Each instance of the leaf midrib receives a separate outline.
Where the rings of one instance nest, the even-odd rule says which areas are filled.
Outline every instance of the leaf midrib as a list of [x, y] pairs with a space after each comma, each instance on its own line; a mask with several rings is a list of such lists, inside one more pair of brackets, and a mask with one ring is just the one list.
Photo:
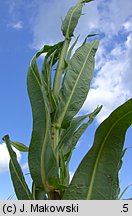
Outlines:
[[88, 192], [87, 197], [86, 199], [89, 200], [90, 200], [90, 199], [92, 192], [95, 178], [96, 172], [98, 165], [98, 161], [99, 163], [100, 157], [102, 152], [106, 141], [108, 137], [112, 130], [118, 122], [124, 118], [132, 112], [132, 111], [130, 111], [126, 114], [125, 114], [120, 118], [116, 121], [110, 129], [105, 137], [101, 147], [98, 155], [96, 159], [93, 171], [91, 178], [91, 179]]
[[[46, 189], [46, 183], [45, 185], [46, 179], [46, 177], [44, 171], [45, 170], [44, 167], [44, 155], [46, 147], [45, 143], [47, 138], [47, 129], [46, 130], [43, 143], [42, 147], [41, 156], [41, 164], [40, 162], [41, 166], [41, 171], [40, 169], [41, 173], [41, 177], [44, 188]], [[35, 73], [34, 72], [34, 68], [33, 70], [32, 64], [30, 64], [31, 70], [31, 71], [33, 74], [37, 82], [39, 87], [42, 94], [42, 98], [43, 97], [43, 93], [40, 82]], [[43, 99], [44, 108], [45, 106], [44, 100]], [[47, 124], [47, 117], [46, 119], [46, 126]], [[44, 111], [45, 113], [45, 108]], [[47, 128], [49, 127], [45, 127]]]
[[72, 90], [68, 100], [66, 104], [62, 113], [62, 115], [60, 115], [60, 119], [59, 117], [58, 121], [60, 124], [61, 126], [61, 124], [66, 113], [66, 112], [71, 100], [75, 90], [81, 76], [83, 72], [83, 70], [85, 66], [87, 61], [92, 49], [93, 49], [93, 48], [97, 41], [94, 41], [93, 45], [91, 47], [90, 51], [88, 53], [88, 55], [87, 55], [83, 65], [78, 76], [78, 77]]
[[66, 34], [66, 38], [69, 38], [69, 34], [68, 34], [70, 27], [73, 15], [76, 10], [79, 6], [79, 3], [74, 9], [71, 14], [69, 21], [67, 30]]
[[20, 183], [23, 188], [29, 199], [30, 201], [31, 199], [31, 198], [27, 190], [25, 183], [23, 184], [24, 183], [20, 180], [22, 179], [20, 178], [18, 173], [15, 167], [13, 160], [11, 158], [11, 163], [13, 168], [16, 175], [19, 180]]

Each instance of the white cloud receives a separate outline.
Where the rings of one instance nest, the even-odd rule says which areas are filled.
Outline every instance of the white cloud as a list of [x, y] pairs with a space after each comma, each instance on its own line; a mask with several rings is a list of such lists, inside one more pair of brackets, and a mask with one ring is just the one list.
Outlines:
[[[10, 157], [5, 143], [1, 144], [0, 145], [0, 173], [8, 171], [9, 167], [9, 163]], [[20, 161], [21, 157], [21, 155], [19, 151], [14, 148], [12, 149], [16, 152], [18, 161]]]
[[[131, 60], [132, 52], [132, 21], [131, 23], [132, 15], [131, 11], [132, 5], [132, 0], [122, 0], [118, 1], [114, 0], [108, 1], [100, 0], [87, 4], [84, 8], [85, 16], [82, 16], [79, 22], [79, 24], [76, 30], [76, 36], [80, 33], [82, 35], [79, 40], [79, 44], [83, 39], [81, 38], [85, 36], [91, 32], [99, 32], [104, 33], [104, 37], [101, 41], [99, 49], [97, 53], [96, 62], [96, 76], [95, 76], [91, 86], [91, 89], [82, 110], [86, 112], [93, 110], [97, 105], [103, 105], [103, 108], [100, 114], [98, 115], [97, 120], [99, 123], [105, 119], [114, 109], [126, 101], [127, 99], [131, 97], [132, 87], [132, 75], [131, 71], [132, 65], [132, 58]], [[76, 0], [67, 1], [61, 0], [62, 1], [54, 0], [53, 2], [49, 1], [43, 2], [38, 9], [38, 15], [35, 19], [35, 23], [33, 28], [34, 38], [33, 44], [38, 48], [43, 43], [53, 43], [58, 41], [62, 39], [60, 27], [61, 23], [60, 16], [64, 17], [70, 6], [75, 4]]]
[[127, 21], [123, 24], [124, 29], [128, 32], [132, 31], [132, 16], [131, 19]]
[[28, 162], [24, 163], [22, 166], [22, 170], [26, 170], [29, 169]]
[[[81, 34], [85, 36], [90, 32], [102, 32], [106, 34], [110, 37], [115, 34], [117, 34], [121, 27], [124, 22], [126, 22], [125, 24], [126, 28], [130, 28], [130, 23], [127, 22], [127, 18], [131, 16], [132, 0], [125, 0], [127, 1], [122, 0], [118, 1], [114, 0], [109, 1], [99, 0], [86, 4], [83, 11], [85, 15], [80, 18], [79, 24], [76, 30], [76, 35]], [[56, 42], [62, 39], [62, 34], [60, 29], [61, 23], [61, 17], [64, 18], [69, 8], [75, 4], [78, 0], [72, 0], [68, 1], [62, 0], [57, 0], [51, 1], [40, 1], [40, 3], [36, 9], [37, 12], [35, 17], [32, 20], [32, 25], [34, 38], [33, 43], [34, 47], [41, 47], [43, 43], [51, 43]]]
[[[108, 53], [103, 44], [103, 49], [101, 44], [101, 50], [97, 55], [97, 74], [93, 81], [86, 101], [82, 109], [84, 111], [92, 110], [98, 105], [103, 105], [102, 111], [100, 113], [97, 117], [97, 119], [99, 123], [103, 121], [114, 109], [123, 103], [128, 99], [131, 98], [132, 88], [132, 75], [131, 71], [132, 65], [131, 61], [132, 51], [132, 34], [130, 33], [127, 37], [126, 41], [124, 41], [121, 43], [115, 43], [115, 45], [113, 49]], [[102, 50], [104, 51], [104, 55], [102, 57]]]
[[19, 30], [23, 28], [23, 22], [22, 21], [18, 21], [13, 23], [8, 24], [9, 27], [11, 27], [16, 30]]

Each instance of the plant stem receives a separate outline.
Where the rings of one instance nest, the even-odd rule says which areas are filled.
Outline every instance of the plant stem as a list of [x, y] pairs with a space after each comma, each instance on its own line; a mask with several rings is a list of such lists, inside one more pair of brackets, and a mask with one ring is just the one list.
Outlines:
[[56, 150], [57, 147], [59, 142], [59, 128], [54, 127], [54, 141], [53, 146], [56, 158], [58, 166], [59, 166], [59, 156]]
[[61, 198], [59, 193], [55, 191], [51, 191], [53, 192], [49, 192], [48, 196], [49, 198], [49, 200], [60, 200]]
[[60, 89], [60, 85], [62, 74], [65, 68], [65, 59], [66, 55], [71, 39], [69, 38], [65, 38], [65, 39], [62, 49], [60, 56], [60, 57], [57, 68], [54, 82], [53, 89], [53, 93], [56, 99], [58, 96], [58, 94]]

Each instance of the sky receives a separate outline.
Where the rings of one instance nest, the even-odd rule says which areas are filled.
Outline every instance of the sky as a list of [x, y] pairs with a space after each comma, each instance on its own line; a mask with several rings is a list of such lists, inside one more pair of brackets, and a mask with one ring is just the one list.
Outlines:
[[[9, 157], [6, 147], [2, 140], [3, 135], [9, 134], [11, 139], [29, 145], [32, 128], [32, 116], [31, 109], [27, 93], [26, 80], [28, 67], [31, 59], [37, 50], [41, 48], [43, 44], [54, 44], [64, 39], [60, 29], [61, 21], [65, 16], [68, 9], [76, 3], [76, 0], [32, 0], [28, 1], [24, 0], [0, 0], [0, 105], [0, 185], [2, 185], [0, 189], [0, 200], [10, 198], [14, 193], [8, 169]], [[93, 141], [95, 131], [97, 127], [113, 110], [131, 97], [132, 89], [132, 11], [132, 0], [95, 0], [85, 6], [81, 18], [75, 31], [75, 37], [80, 34], [79, 40], [77, 46], [79, 46], [87, 35], [93, 33], [99, 34], [100, 42], [99, 48], [96, 57], [95, 73], [88, 96], [80, 112], [85, 113], [92, 111], [99, 105], [103, 105], [103, 109], [97, 117], [93, 125], [90, 126], [79, 142], [72, 158], [70, 166], [70, 171], [72, 175], [83, 157], [91, 146]], [[127, 186], [132, 184], [132, 174], [131, 170], [132, 158], [132, 148], [128, 149], [125, 155], [122, 168], [120, 172], [120, 177], [121, 191]], [[17, 156], [29, 185], [32, 183], [28, 174], [27, 157], [27, 153], [23, 154], [17, 151]], [[129, 128], [126, 137], [125, 144], [126, 148], [132, 146], [131, 141], [132, 128]], [[124, 195], [124, 198], [132, 197], [132, 187], [130, 187]]]

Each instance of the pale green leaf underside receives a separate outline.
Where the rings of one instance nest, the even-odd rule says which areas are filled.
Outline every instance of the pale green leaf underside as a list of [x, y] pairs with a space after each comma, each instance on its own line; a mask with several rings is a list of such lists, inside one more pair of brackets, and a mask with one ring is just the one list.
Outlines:
[[9, 164], [11, 176], [15, 191], [16, 195], [19, 200], [31, 200], [32, 198], [32, 196], [25, 181], [23, 173], [19, 164], [17, 160], [16, 154], [13, 150], [11, 146], [11, 143], [8, 135], [7, 135], [5, 136], [4, 136], [3, 140], [5, 141], [10, 157], [10, 164]]
[[55, 118], [55, 126], [60, 127], [62, 124], [62, 128], [66, 128], [69, 126], [70, 122], [72, 119], [78, 112], [82, 106], [87, 96], [90, 87], [90, 83], [93, 76], [94, 66], [95, 61], [94, 57], [98, 47], [99, 41], [95, 40], [90, 43], [84, 45], [77, 49], [77, 50], [71, 59], [68, 66], [66, 74], [63, 81], [63, 84], [60, 95], [60, 102]]
[[[86, 199], [91, 200], [89, 199], [95, 200], [104, 199], [108, 200], [110, 199], [114, 199], [115, 191], [113, 195], [113, 183], [115, 180], [115, 175], [117, 171], [121, 158], [125, 137], [126, 130], [129, 128], [132, 123], [132, 99], [131, 99], [118, 108], [100, 125], [96, 131], [93, 146], [83, 159], [78, 168], [69, 187], [65, 193], [63, 199], [81, 199], [85, 200]], [[117, 188], [118, 191], [118, 185]]]

